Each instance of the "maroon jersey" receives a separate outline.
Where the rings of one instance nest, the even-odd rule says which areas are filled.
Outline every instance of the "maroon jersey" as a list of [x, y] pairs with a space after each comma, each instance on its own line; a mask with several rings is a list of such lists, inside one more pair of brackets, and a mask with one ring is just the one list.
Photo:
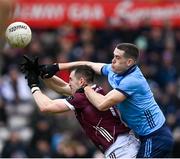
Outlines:
[[[121, 121], [116, 109], [113, 107], [105, 111], [100, 111], [94, 106], [89, 102], [84, 93], [79, 92], [77, 91], [74, 96], [68, 99], [67, 98], [68, 104], [69, 105], [70, 104], [72, 109], [73, 106], [75, 111], [76, 117], [79, 122], [87, 135], [98, 148], [103, 152], [105, 152], [116, 140], [117, 136], [121, 134], [128, 133], [130, 129], [126, 127]], [[101, 87], [99, 87], [95, 86], [94, 90], [99, 93], [104, 94], [104, 93]]]

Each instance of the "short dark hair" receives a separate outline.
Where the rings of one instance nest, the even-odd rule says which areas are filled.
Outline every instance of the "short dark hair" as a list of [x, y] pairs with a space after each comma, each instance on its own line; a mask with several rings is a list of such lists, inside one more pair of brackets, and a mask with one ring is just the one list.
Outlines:
[[90, 67], [86, 65], [79, 65], [81, 66], [74, 67], [70, 70], [73, 71], [75, 71], [75, 75], [77, 78], [84, 77], [85, 78], [87, 83], [93, 83], [95, 74], [95, 71]]
[[139, 56], [139, 50], [136, 45], [129, 43], [120, 43], [122, 44], [118, 44], [116, 47], [116, 48], [124, 51], [125, 52], [124, 56], [127, 58], [133, 58], [134, 60], [138, 60]]

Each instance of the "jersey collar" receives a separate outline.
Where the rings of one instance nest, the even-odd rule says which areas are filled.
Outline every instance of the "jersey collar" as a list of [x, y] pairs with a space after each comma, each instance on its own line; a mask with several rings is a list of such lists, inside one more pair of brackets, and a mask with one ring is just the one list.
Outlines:
[[[77, 88], [76, 93], [84, 93], [84, 88], [82, 87], [78, 89]], [[94, 89], [98, 86], [95, 84], [94, 84], [90, 87], [93, 89]]]
[[137, 66], [138, 65], [134, 65], [132, 66], [127, 70], [125, 72], [117, 74], [120, 76], [125, 76], [133, 72], [134, 70], [135, 72], [135, 70]]

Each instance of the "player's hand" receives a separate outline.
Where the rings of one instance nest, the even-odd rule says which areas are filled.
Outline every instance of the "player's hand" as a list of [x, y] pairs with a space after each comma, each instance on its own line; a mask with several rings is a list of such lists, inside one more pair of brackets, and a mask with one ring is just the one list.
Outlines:
[[30, 71], [32, 72], [33, 70], [37, 75], [41, 75], [40, 74], [39, 68], [38, 57], [34, 58], [35, 59], [30, 59], [30, 58], [24, 55], [23, 57], [25, 62], [21, 64], [21, 68], [20, 68], [22, 72], [26, 74]]
[[37, 74], [33, 71], [28, 71], [25, 76], [26, 80], [27, 78], [28, 85], [30, 88], [30, 89], [34, 87], [38, 87], [39, 83], [39, 79]]
[[59, 68], [58, 64], [49, 64], [47, 65], [40, 65], [39, 68], [41, 78], [50, 78], [54, 76], [59, 70]]
[[27, 78], [28, 85], [30, 88], [31, 90], [31, 88], [39, 85], [39, 79], [38, 77], [40, 73], [38, 67], [39, 69], [38, 59], [37, 57], [33, 59], [31, 59], [28, 57], [24, 55], [23, 57], [25, 61], [25, 62], [21, 64], [21, 70], [25, 75], [26, 80]]

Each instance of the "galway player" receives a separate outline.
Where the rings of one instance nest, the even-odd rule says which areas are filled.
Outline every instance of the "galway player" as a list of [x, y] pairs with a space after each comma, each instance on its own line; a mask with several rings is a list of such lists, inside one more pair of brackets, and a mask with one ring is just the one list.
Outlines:
[[34, 98], [40, 110], [44, 112], [59, 113], [72, 110], [75, 112], [77, 120], [78, 120], [84, 130], [86, 134], [99, 149], [104, 153], [106, 158], [135, 158], [139, 148], [139, 143], [133, 134], [129, 134], [130, 129], [125, 126], [119, 119], [118, 113], [114, 107], [112, 107], [105, 111], [100, 111], [91, 104], [86, 97], [84, 93], [82, 88], [84, 85], [88, 85], [98, 93], [104, 94], [102, 88], [97, 86], [93, 84], [94, 72], [90, 67], [86, 66], [80, 66], [72, 70], [70, 74], [69, 80], [69, 84], [59, 78], [54, 76], [52, 79], [47, 79], [46, 84], [57, 91], [62, 94], [66, 94], [73, 95], [69, 98], [65, 99], [60, 99], [52, 100], [42, 93], [38, 85], [38, 74], [31, 70], [27, 71], [27, 76], [28, 84], [31, 89]]

